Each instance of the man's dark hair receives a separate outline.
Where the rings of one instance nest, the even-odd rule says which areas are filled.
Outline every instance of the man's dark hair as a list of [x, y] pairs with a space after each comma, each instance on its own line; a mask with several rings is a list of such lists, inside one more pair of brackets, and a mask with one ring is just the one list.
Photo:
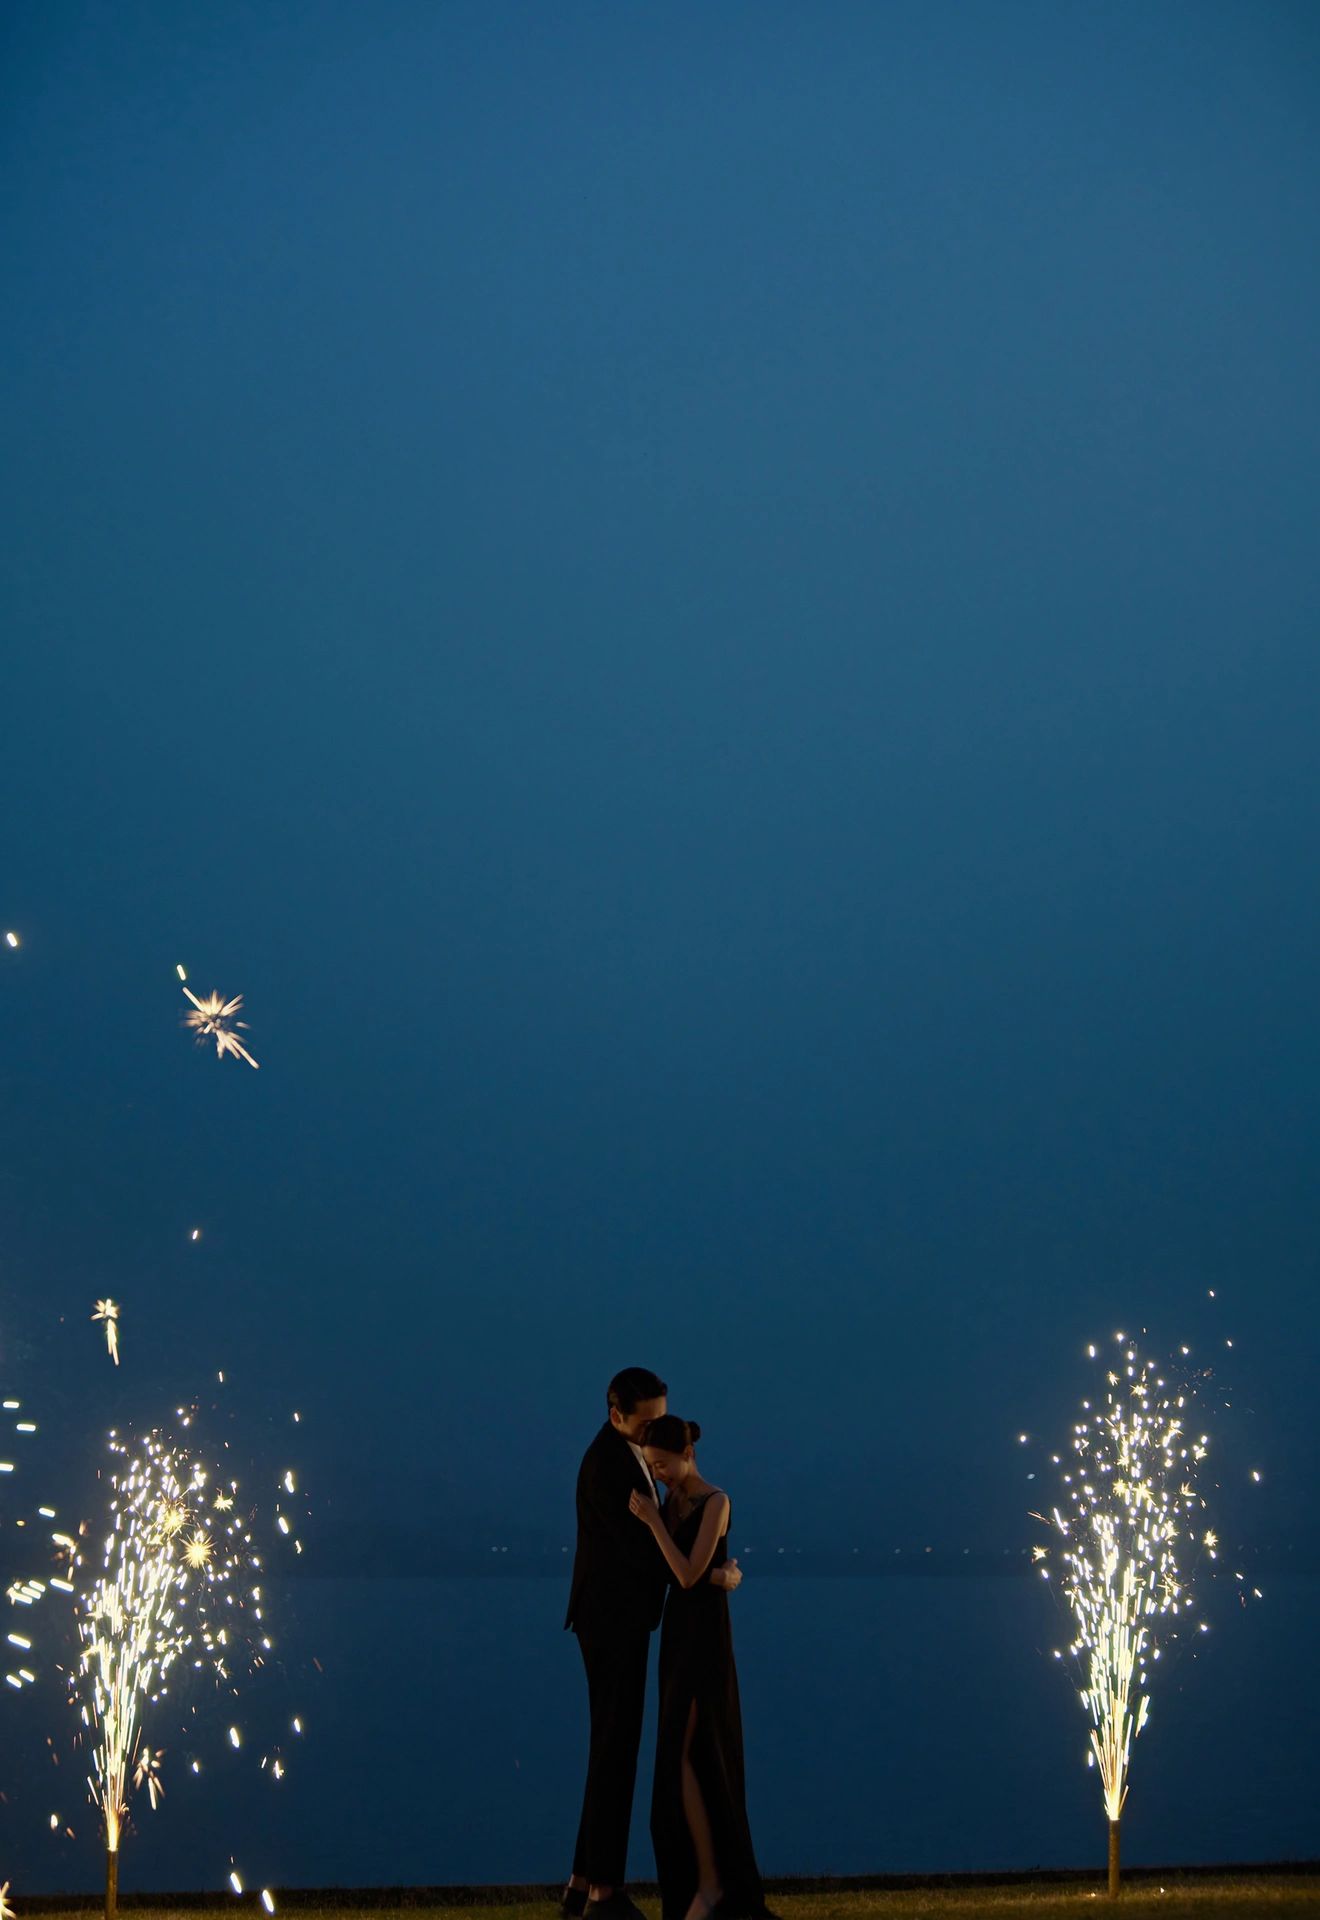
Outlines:
[[617, 1407], [624, 1416], [632, 1416], [640, 1402], [667, 1396], [667, 1385], [650, 1369], [629, 1366], [616, 1374], [610, 1382], [607, 1392], [607, 1408]]

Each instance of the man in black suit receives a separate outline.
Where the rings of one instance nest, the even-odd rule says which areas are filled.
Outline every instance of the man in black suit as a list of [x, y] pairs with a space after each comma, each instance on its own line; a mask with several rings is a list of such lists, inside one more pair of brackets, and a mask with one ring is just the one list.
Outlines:
[[[590, 1714], [590, 1743], [586, 1787], [571, 1876], [560, 1905], [564, 1920], [645, 1920], [623, 1888], [646, 1684], [650, 1634], [659, 1623], [668, 1586], [667, 1566], [648, 1527], [640, 1527], [628, 1508], [635, 1488], [655, 1500], [657, 1492], [639, 1444], [647, 1422], [667, 1412], [667, 1385], [648, 1369], [626, 1368], [611, 1380], [607, 1393], [608, 1417], [583, 1456], [577, 1482], [577, 1543], [565, 1628], [576, 1632], [587, 1676]], [[710, 1575], [732, 1590], [741, 1578], [735, 1560]]]

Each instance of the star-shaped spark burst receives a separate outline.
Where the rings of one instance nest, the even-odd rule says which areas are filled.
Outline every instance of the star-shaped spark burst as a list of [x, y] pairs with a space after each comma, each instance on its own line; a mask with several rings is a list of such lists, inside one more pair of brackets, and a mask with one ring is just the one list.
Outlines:
[[243, 995], [237, 995], [226, 1001], [214, 990], [204, 999], [199, 999], [185, 984], [182, 989], [194, 1010], [184, 1015], [184, 1024], [195, 1033], [199, 1044], [214, 1038], [218, 1059], [228, 1053], [247, 1062], [255, 1070], [259, 1065], [237, 1037], [236, 1029], [246, 1030], [248, 1023], [234, 1017], [243, 1004]]
[[212, 1543], [210, 1538], [201, 1528], [197, 1528], [185, 1545], [183, 1558], [190, 1569], [201, 1571], [208, 1565], [212, 1556]]
[[190, 1517], [189, 1508], [180, 1500], [167, 1500], [162, 1503], [158, 1518], [158, 1526], [160, 1534], [164, 1539], [171, 1539], [181, 1532]]
[[117, 1303], [108, 1297], [97, 1301], [91, 1318], [104, 1324], [108, 1351], [114, 1363], [119, 1365], [118, 1336], [117, 1325], [120, 1309]]
[[213, 1503], [215, 1510], [222, 1512], [232, 1509], [234, 1502], [232, 1495], [221, 1492], [217, 1492]]
[[15, 1920], [15, 1911], [8, 1903], [8, 1896], [11, 1883], [7, 1880], [0, 1887], [0, 1920]]
[[159, 1798], [163, 1797], [164, 1789], [160, 1777], [160, 1763], [164, 1756], [164, 1749], [154, 1751], [148, 1746], [143, 1746], [139, 1751], [134, 1771], [134, 1784], [139, 1789], [145, 1784], [148, 1792], [151, 1809], [155, 1810]]

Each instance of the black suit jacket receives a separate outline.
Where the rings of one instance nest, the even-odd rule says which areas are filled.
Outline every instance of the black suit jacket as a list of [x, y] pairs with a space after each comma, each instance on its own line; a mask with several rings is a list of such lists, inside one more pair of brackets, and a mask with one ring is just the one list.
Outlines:
[[629, 1495], [635, 1489], [651, 1494], [647, 1477], [623, 1436], [608, 1420], [591, 1442], [581, 1462], [576, 1487], [577, 1541], [565, 1629], [601, 1631], [613, 1629], [650, 1631], [659, 1623], [669, 1582], [667, 1564], [649, 1529], [629, 1511]]

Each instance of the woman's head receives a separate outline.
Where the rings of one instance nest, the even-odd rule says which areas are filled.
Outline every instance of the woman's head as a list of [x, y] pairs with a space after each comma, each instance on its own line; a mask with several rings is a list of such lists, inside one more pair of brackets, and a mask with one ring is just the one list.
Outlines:
[[698, 1423], [667, 1413], [649, 1421], [643, 1431], [641, 1443], [644, 1455], [656, 1479], [671, 1488], [681, 1485], [695, 1467], [693, 1448], [702, 1434]]

